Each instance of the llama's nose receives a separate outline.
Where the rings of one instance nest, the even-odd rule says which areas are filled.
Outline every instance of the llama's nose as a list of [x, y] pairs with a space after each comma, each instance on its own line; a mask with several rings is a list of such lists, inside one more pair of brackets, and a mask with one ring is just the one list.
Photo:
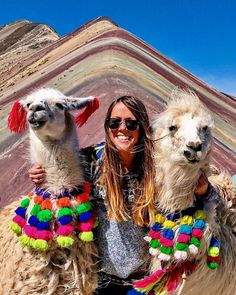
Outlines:
[[193, 150], [193, 151], [197, 152], [202, 150], [202, 144], [198, 143], [199, 144], [188, 144], [187, 146], [188, 148]]
[[36, 105], [31, 105], [29, 109], [30, 111], [35, 112], [41, 111], [45, 110], [45, 107], [43, 105], [35, 104]]

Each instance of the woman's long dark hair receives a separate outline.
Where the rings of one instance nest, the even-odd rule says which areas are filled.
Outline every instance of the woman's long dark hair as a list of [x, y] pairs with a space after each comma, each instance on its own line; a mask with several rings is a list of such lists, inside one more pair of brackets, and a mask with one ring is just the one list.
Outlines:
[[[105, 146], [103, 170], [99, 182], [104, 185], [107, 192], [108, 212], [108, 219], [114, 219], [118, 222], [128, 220], [132, 216], [134, 223], [141, 226], [154, 221], [154, 203], [155, 171], [153, 156], [153, 150], [154, 148], [151, 133], [149, 120], [146, 108], [140, 100], [132, 96], [123, 96], [113, 101], [107, 112], [104, 125], [106, 134], [106, 142]], [[112, 110], [116, 104], [122, 102], [133, 114], [139, 122], [140, 133], [138, 142], [134, 148], [133, 153], [135, 154], [134, 161], [136, 164], [135, 171], [138, 175], [140, 189], [135, 190], [136, 194], [132, 205], [131, 214], [128, 212], [122, 191], [122, 181], [120, 176], [121, 172], [121, 163], [118, 150], [117, 149], [111, 140], [109, 134], [109, 128], [107, 123], [110, 118]]]

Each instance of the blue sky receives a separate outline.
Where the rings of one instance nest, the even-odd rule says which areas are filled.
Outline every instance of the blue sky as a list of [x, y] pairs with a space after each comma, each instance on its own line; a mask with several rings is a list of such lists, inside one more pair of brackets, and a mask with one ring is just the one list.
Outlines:
[[9, 0], [1, 3], [0, 18], [0, 26], [19, 19], [27, 19], [34, 22], [39, 22], [48, 24], [54, 28], [59, 34], [64, 35], [74, 30], [90, 20], [99, 16], [106, 16], [110, 18], [123, 28], [136, 35], [204, 81], [221, 91], [236, 95], [236, 0], [230, 0], [135, 0], [121, 0], [115, 1], [99, 0], [60, 0], [43, 0], [35, 1], [23, 0], [15, 1]]

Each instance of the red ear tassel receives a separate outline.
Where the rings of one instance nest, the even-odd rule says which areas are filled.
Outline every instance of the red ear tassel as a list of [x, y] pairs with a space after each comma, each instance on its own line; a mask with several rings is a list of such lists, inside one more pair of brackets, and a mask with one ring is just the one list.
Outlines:
[[87, 119], [99, 108], [99, 102], [98, 98], [94, 97], [94, 100], [90, 102], [89, 103], [87, 107], [83, 110], [83, 112], [76, 116], [75, 119], [76, 124], [80, 127], [85, 123], [86, 123]]
[[8, 117], [8, 125], [9, 129], [13, 132], [19, 133], [23, 131], [27, 128], [27, 123], [26, 119], [27, 113], [23, 106], [22, 106], [18, 100], [14, 102], [14, 104]]

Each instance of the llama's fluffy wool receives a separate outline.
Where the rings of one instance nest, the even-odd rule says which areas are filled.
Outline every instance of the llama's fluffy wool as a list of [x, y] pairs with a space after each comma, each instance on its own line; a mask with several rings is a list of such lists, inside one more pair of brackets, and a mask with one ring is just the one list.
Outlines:
[[[14, 211], [19, 205], [19, 200], [4, 208], [1, 213], [0, 232], [0, 263], [1, 267], [0, 286], [0, 294], [40, 295], [45, 294], [91, 295], [97, 286], [97, 278], [93, 259], [96, 255], [97, 251], [94, 243], [84, 243], [77, 238], [70, 249], [62, 249], [54, 242], [50, 243], [50, 247], [48, 251], [44, 252], [39, 252], [32, 249], [24, 248], [20, 244], [17, 238], [9, 229], [9, 223], [14, 215]], [[83, 173], [77, 150], [78, 145], [74, 121], [68, 110], [79, 109], [85, 107], [89, 102], [93, 101], [93, 97], [81, 99], [67, 97], [58, 91], [51, 89], [40, 89], [28, 96], [25, 100], [21, 102], [27, 109], [27, 117], [30, 127], [31, 158], [33, 163], [40, 163], [44, 168], [46, 172], [46, 180], [42, 187], [53, 194], [57, 194], [66, 190], [70, 190], [78, 186], [82, 186], [84, 182]], [[56, 215], [55, 208], [53, 209]]]
[[[218, 193], [214, 197], [205, 200], [205, 209], [207, 216], [207, 225], [199, 252], [195, 258], [197, 263], [197, 269], [184, 280], [174, 294], [191, 295], [197, 295], [204, 294], [211, 295], [216, 294], [235, 295], [236, 251], [235, 223], [236, 217], [234, 210], [232, 207], [235, 202], [235, 188], [233, 188], [230, 178], [227, 174], [211, 173], [212, 169], [209, 169], [209, 160], [212, 139], [211, 130], [213, 123], [209, 113], [199, 100], [195, 94], [190, 92], [176, 91], [165, 112], [160, 115], [155, 125], [155, 139], [163, 138], [156, 143], [156, 184], [159, 192], [157, 203], [158, 208], [166, 210], [169, 212], [181, 211], [193, 205], [194, 201], [194, 190], [201, 171], [204, 170], [208, 175], [213, 174], [209, 178]], [[211, 236], [215, 236], [221, 242], [220, 259], [220, 264], [217, 270], [211, 270], [207, 265], [207, 251], [210, 242]], [[151, 266], [152, 271], [160, 268], [160, 261], [155, 257]], [[191, 256], [187, 259], [191, 260]]]

